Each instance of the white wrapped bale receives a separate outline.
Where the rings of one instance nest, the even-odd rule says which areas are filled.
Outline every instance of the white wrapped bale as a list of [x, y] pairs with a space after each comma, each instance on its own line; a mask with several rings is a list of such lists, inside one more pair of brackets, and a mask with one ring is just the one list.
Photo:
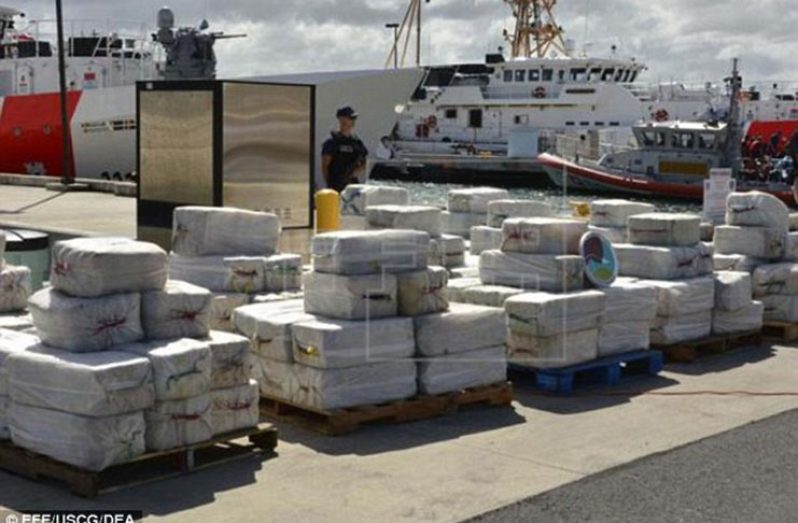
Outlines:
[[387, 205], [408, 205], [410, 198], [409, 191], [403, 188], [395, 187], [381, 186], [358, 184], [350, 184], [341, 194], [341, 214], [344, 216], [364, 216], [368, 207]]
[[768, 260], [740, 255], [731, 255], [715, 254], [713, 258], [714, 271], [731, 271], [752, 273], [758, 266], [770, 263]]
[[580, 251], [580, 240], [587, 231], [587, 224], [583, 221], [551, 218], [513, 218], [505, 221], [503, 227], [503, 238], [502, 251], [510, 253], [559, 255], [577, 255]]
[[798, 231], [798, 213], [790, 213], [789, 216], [789, 229], [791, 232]]
[[480, 277], [483, 283], [491, 285], [500, 285], [549, 292], [566, 292], [583, 289], [585, 260], [580, 256], [533, 255], [495, 251], [485, 251], [480, 258]]
[[340, 216], [340, 230], [345, 231], [364, 231], [368, 229], [368, 225], [364, 215], [350, 215], [344, 214]]
[[466, 303], [464, 293], [466, 289], [482, 285], [480, 278], [457, 278], [459, 279], [450, 280], [447, 286], [447, 292], [450, 303]]
[[701, 233], [701, 242], [710, 242], [714, 241], [714, 233], [715, 225], [711, 223], [701, 223], [700, 229]]
[[[27, 305], [27, 301], [30, 296], [32, 291], [31, 272], [27, 267], [10, 266], [6, 265], [0, 271], [0, 313], [4, 313], [24, 310]], [[0, 266], [4, 265], [4, 262], [0, 261]]]
[[209, 325], [211, 330], [215, 330], [229, 332], [234, 332], [235, 328], [232, 320], [234, 312], [239, 308], [248, 305], [250, 301], [250, 296], [246, 294], [230, 294], [214, 293], [211, 303], [210, 310], [210, 318]]
[[521, 294], [507, 300], [505, 306], [508, 327], [512, 332], [544, 338], [568, 332], [584, 331], [599, 328], [605, 304], [605, 295], [598, 291], [584, 291], [571, 294], [553, 294], [541, 292]]
[[305, 310], [309, 313], [336, 319], [349, 320], [364, 320], [396, 316], [398, 311], [397, 286], [397, 276], [390, 274], [382, 274], [351, 276], [311, 272], [303, 276]]
[[160, 402], [181, 400], [205, 394], [211, 390], [212, 357], [208, 344], [200, 341], [185, 338], [181, 340], [148, 342], [123, 346], [120, 350], [146, 358], [150, 361], [152, 369], [152, 375], [155, 387], [156, 400]]
[[90, 298], [113, 294], [137, 292], [162, 289], [167, 282], [167, 254], [158, 245], [121, 238], [83, 238], [58, 242], [52, 247], [52, 266], [49, 283], [56, 289], [72, 296]]
[[790, 214], [789, 209], [781, 200], [767, 193], [754, 191], [743, 193], [733, 193], [728, 196], [727, 201], [726, 224], [734, 226], [772, 228], [786, 233], [790, 227]]
[[778, 264], [762, 265], [755, 270], [753, 274], [753, 295], [758, 298], [769, 295], [798, 295], [798, 263], [780, 263]]
[[485, 226], [487, 222], [487, 214], [481, 213], [450, 212], [446, 211], [442, 213], [444, 232], [451, 235], [460, 236], [467, 239], [470, 238], [472, 228], [479, 226]]
[[448, 194], [448, 211], [455, 213], [463, 213], [484, 214], [488, 214], [488, 206], [490, 202], [509, 199], [509, 192], [503, 189], [487, 188], [470, 188], [466, 189], [449, 190]]
[[265, 287], [266, 257], [229, 257], [213, 256], [197, 257], [193, 258], [179, 255], [172, 253], [169, 258], [170, 279], [184, 281], [217, 292], [250, 293], [262, 292]]
[[770, 322], [798, 323], [798, 296], [778, 295], [763, 296], [760, 301], [764, 304], [764, 320]]
[[312, 257], [314, 270], [320, 272], [347, 275], [354, 275], [411, 272], [426, 268], [430, 236], [426, 233], [415, 231], [400, 231], [385, 230], [381, 231], [347, 231], [322, 234], [314, 237], [312, 245]]
[[590, 224], [598, 227], [617, 228], [626, 228], [628, 224], [628, 218], [633, 215], [653, 213], [656, 210], [654, 205], [624, 200], [596, 200], [591, 203], [591, 207]]
[[790, 232], [787, 236], [787, 238], [785, 250], [785, 254], [783, 258], [784, 261], [789, 261], [798, 262], [798, 233]]
[[705, 276], [713, 273], [713, 257], [712, 248], [706, 244], [700, 243], [694, 247], [661, 247], [620, 244], [614, 245], [619, 265], [620, 274], [624, 276], [655, 280], [673, 280]]
[[551, 205], [545, 202], [526, 200], [497, 200], [491, 201], [488, 205], [488, 227], [497, 228], [501, 228], [505, 220], [512, 218], [527, 217], [553, 217], [555, 214]]
[[715, 228], [715, 251], [720, 254], [737, 254], [770, 260], [776, 260], [782, 258], [786, 253], [787, 233], [779, 229], [730, 226], [720, 226]]
[[641, 350], [648, 350], [650, 346], [650, 333], [651, 323], [648, 321], [640, 322], [627, 322], [603, 324], [599, 330], [598, 351], [598, 356], [603, 357]]
[[156, 403], [154, 407], [145, 411], [146, 432], [145, 439], [147, 451], [158, 452], [200, 443], [212, 439], [214, 434], [211, 401], [211, 394], [207, 392], [202, 395], [181, 400], [163, 401]]
[[19, 332], [34, 329], [32, 317], [27, 311], [17, 311], [8, 313], [0, 314], [0, 329], [10, 330]]
[[9, 395], [15, 403], [93, 417], [113, 416], [143, 410], [152, 406], [155, 400], [151, 366], [147, 359], [122, 352], [109, 351], [85, 354], [75, 354], [39, 346], [12, 354], [6, 360], [5, 366], [9, 377]]
[[264, 292], [279, 293], [287, 291], [296, 291], [301, 289], [302, 265], [302, 256], [294, 254], [282, 254], [269, 257], [264, 260]]
[[658, 303], [658, 292], [656, 288], [639, 282], [616, 281], [612, 286], [601, 290], [605, 297], [605, 304], [602, 316], [602, 325], [614, 323], [622, 323], [651, 322], [657, 315]]
[[385, 205], [370, 207], [366, 210], [366, 220], [370, 230], [388, 229], [415, 230], [428, 233], [432, 237], [440, 237], [443, 231], [441, 208], [426, 206], [409, 206]]
[[714, 310], [713, 315], [712, 330], [714, 335], [722, 335], [751, 332], [758, 332], [762, 330], [764, 319], [764, 314], [765, 308], [762, 302], [756, 301], [743, 308], [731, 311]]
[[464, 267], [460, 267], [452, 269], [449, 269], [450, 280], [453, 279], [479, 279], [478, 257], [474, 257], [477, 259], [477, 265], [472, 266], [468, 265]]
[[751, 306], [753, 291], [751, 274], [743, 272], [726, 271], [715, 273], [715, 309], [719, 311], [737, 311]]
[[274, 214], [226, 208], [198, 207], [189, 207], [176, 208], [174, 215], [172, 246], [174, 253], [190, 257], [214, 255], [270, 255], [276, 253], [281, 231], [279, 218]]
[[505, 382], [507, 377], [507, 363], [505, 345], [463, 353], [447, 355], [420, 361], [418, 365], [418, 383], [419, 393], [425, 395], [435, 395], [461, 391], [465, 389], [490, 385]]
[[212, 296], [211, 292], [206, 289], [182, 281], [169, 281], [163, 290], [144, 292], [141, 296], [142, 323], [146, 338], [151, 339], [166, 339], [187, 337], [192, 338], [206, 337], [209, 333], [210, 311]]
[[449, 307], [449, 303], [447, 287], [448, 281], [448, 272], [442, 267], [431, 267], [426, 270], [398, 275], [398, 315], [403, 316], [416, 316], [446, 311]]
[[144, 336], [141, 320], [141, 300], [139, 294], [121, 294], [106, 296], [95, 299], [70, 297], [51, 288], [47, 288], [36, 293], [29, 299], [29, 307], [35, 325], [43, 342], [53, 347], [72, 352], [93, 352], [105, 350], [116, 346], [141, 340]]
[[252, 304], [256, 304], [280, 302], [297, 301], [303, 302], [304, 296], [304, 292], [300, 290], [301, 291], [288, 291], [279, 293], [257, 294], [250, 296]]
[[253, 366], [250, 353], [250, 341], [245, 337], [225, 332], [211, 331], [209, 337], [201, 341], [209, 346], [211, 354], [211, 389], [215, 390], [243, 386], [249, 382]]
[[546, 369], [551, 368], [560, 368], [587, 362], [597, 359], [599, 331], [594, 329], [583, 331], [569, 332], [549, 337], [541, 337], [510, 331], [508, 338], [508, 359], [511, 363], [523, 367]]
[[436, 265], [443, 267], [456, 267], [464, 265], [465, 257], [466, 245], [465, 241], [462, 237], [450, 235], [443, 235], [439, 238], [431, 238], [428, 259], [428, 264], [432, 266]]
[[628, 220], [628, 231], [629, 243], [639, 245], [645, 245], [671, 247], [693, 247], [701, 241], [701, 218], [696, 215], [686, 214], [650, 213], [631, 216]]
[[477, 256], [488, 250], [500, 250], [504, 239], [502, 229], [481, 226], [471, 228], [470, 236], [471, 240], [470, 253]]
[[435, 357], [466, 352], [503, 345], [506, 335], [506, 327], [503, 309], [454, 303], [448, 312], [416, 317], [414, 322], [416, 350], [419, 355], [425, 357]]
[[715, 281], [713, 276], [678, 281], [641, 280], [640, 284], [652, 287], [657, 290], [657, 315], [663, 317], [697, 314], [713, 309], [715, 305]]
[[510, 298], [525, 293], [522, 289], [511, 287], [488, 285], [479, 285], [463, 289], [461, 302], [475, 305], [499, 308], [503, 308], [506, 301]]
[[296, 370], [298, 365], [291, 363], [274, 360], [255, 355], [254, 360], [253, 377], [257, 382], [261, 396], [276, 398], [291, 401], [296, 392], [300, 387]]
[[9, 394], [9, 375], [5, 364], [8, 357], [14, 354], [28, 350], [37, 347], [41, 342], [39, 338], [30, 334], [3, 329], [0, 329], [0, 397], [7, 397]]
[[319, 369], [302, 365], [295, 365], [295, 371], [299, 385], [293, 392], [290, 399], [292, 403], [315, 409], [332, 410], [385, 403], [409, 398], [417, 394], [417, 366], [414, 361], [404, 360], [338, 369]]
[[712, 309], [703, 312], [683, 315], [678, 315], [666, 317], [657, 317], [651, 326], [651, 344], [658, 346], [668, 346], [683, 342], [699, 340], [705, 338], [711, 334], [712, 330]]
[[252, 351], [259, 356], [278, 361], [290, 363], [294, 361], [293, 350], [293, 325], [300, 323], [318, 320], [316, 316], [300, 311], [275, 314], [270, 317], [264, 317], [258, 321], [257, 333], [252, 339]]
[[22, 405], [12, 402], [9, 411], [9, 421], [14, 445], [27, 450], [82, 469], [99, 472], [115, 465], [130, 462], [145, 452], [145, 436], [146, 428], [143, 413], [139, 412], [109, 417], [88, 417]]
[[355, 322], [320, 319], [294, 324], [292, 328], [294, 339], [294, 360], [302, 365], [324, 369], [352, 367], [411, 358], [415, 351], [413, 320], [408, 317], [364, 322]]
[[211, 411], [213, 432], [214, 436], [225, 434], [258, 426], [259, 420], [259, 392], [258, 383], [253, 380], [243, 385], [230, 388], [215, 390], [211, 393]]
[[609, 241], [614, 244], [617, 243], [626, 243], [628, 239], [626, 228], [618, 228], [600, 227], [592, 225], [588, 225], [588, 231], [597, 233], [602, 235]]

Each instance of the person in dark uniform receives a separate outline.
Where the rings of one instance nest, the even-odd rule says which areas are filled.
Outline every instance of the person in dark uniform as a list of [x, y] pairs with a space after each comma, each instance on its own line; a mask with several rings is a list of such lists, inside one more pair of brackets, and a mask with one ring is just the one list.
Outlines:
[[351, 183], [358, 183], [365, 172], [368, 151], [364, 144], [354, 133], [354, 129], [358, 115], [352, 107], [347, 106], [338, 110], [336, 115], [339, 122], [339, 130], [331, 133], [331, 137], [323, 144], [322, 157], [322, 170], [325, 182], [328, 188], [341, 192]]

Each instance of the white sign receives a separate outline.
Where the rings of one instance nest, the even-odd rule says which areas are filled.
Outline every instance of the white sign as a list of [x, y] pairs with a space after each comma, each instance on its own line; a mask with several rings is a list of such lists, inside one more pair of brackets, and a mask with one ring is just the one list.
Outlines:
[[712, 169], [710, 172], [710, 178], [704, 181], [704, 186], [703, 217], [704, 221], [717, 225], [723, 224], [725, 220], [726, 206], [726, 202], [729, 195], [736, 190], [736, 181], [732, 177], [732, 169]]

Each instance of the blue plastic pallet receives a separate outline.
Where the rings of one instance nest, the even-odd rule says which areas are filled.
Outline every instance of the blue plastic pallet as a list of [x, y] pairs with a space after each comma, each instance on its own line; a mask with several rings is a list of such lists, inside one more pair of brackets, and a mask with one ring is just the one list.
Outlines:
[[572, 393], [576, 384], [596, 385], [612, 387], [618, 385], [625, 374], [641, 374], [656, 375], [663, 371], [663, 353], [659, 351], [636, 351], [628, 353], [601, 358], [590, 362], [557, 369], [536, 369], [510, 364], [509, 369], [520, 374], [534, 374], [535, 383], [538, 388], [545, 391], [560, 394], [568, 394]]

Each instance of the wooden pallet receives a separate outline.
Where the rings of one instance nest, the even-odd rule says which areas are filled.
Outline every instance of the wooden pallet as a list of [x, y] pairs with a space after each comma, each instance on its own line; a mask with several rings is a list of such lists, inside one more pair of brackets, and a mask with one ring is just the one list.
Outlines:
[[658, 351], [635, 351], [628, 353], [605, 357], [589, 362], [556, 369], [539, 369], [510, 364], [510, 370], [513, 375], [522, 379], [526, 376], [531, 376], [535, 387], [544, 391], [559, 394], [571, 394], [575, 388], [583, 385], [611, 387], [616, 386], [626, 377], [635, 374], [657, 375], [663, 370], [663, 354]]
[[767, 322], [763, 327], [762, 333], [765, 338], [778, 340], [785, 342], [793, 342], [798, 340], [798, 324], [778, 322]]
[[[277, 444], [277, 431], [272, 425], [264, 423], [255, 428], [238, 431], [218, 436], [209, 441], [168, 451], [145, 454], [128, 463], [114, 466], [100, 472], [88, 471], [15, 446], [10, 442], [0, 442], [0, 469], [33, 480], [50, 479], [65, 483], [74, 494], [86, 498], [93, 498], [99, 495], [172, 478], [252, 456], [272, 457]], [[235, 441], [248, 439], [248, 445]]]
[[702, 355], [718, 354], [725, 353], [738, 348], [749, 346], [760, 346], [763, 338], [762, 331], [753, 331], [751, 332], [720, 336], [714, 336], [699, 340], [680, 343], [667, 346], [656, 346], [652, 348], [662, 351], [665, 354], [667, 361], [678, 363], [689, 363], [694, 361]]
[[464, 408], [480, 406], [510, 406], [513, 400], [512, 384], [506, 382], [488, 386], [468, 389], [458, 392], [433, 396], [418, 396], [410, 399], [378, 405], [350, 408], [330, 411], [302, 406], [271, 396], [261, 396], [261, 414], [276, 420], [285, 421], [331, 436], [347, 434], [358, 430], [365, 425], [374, 424], [391, 424], [422, 420], [454, 413]]

